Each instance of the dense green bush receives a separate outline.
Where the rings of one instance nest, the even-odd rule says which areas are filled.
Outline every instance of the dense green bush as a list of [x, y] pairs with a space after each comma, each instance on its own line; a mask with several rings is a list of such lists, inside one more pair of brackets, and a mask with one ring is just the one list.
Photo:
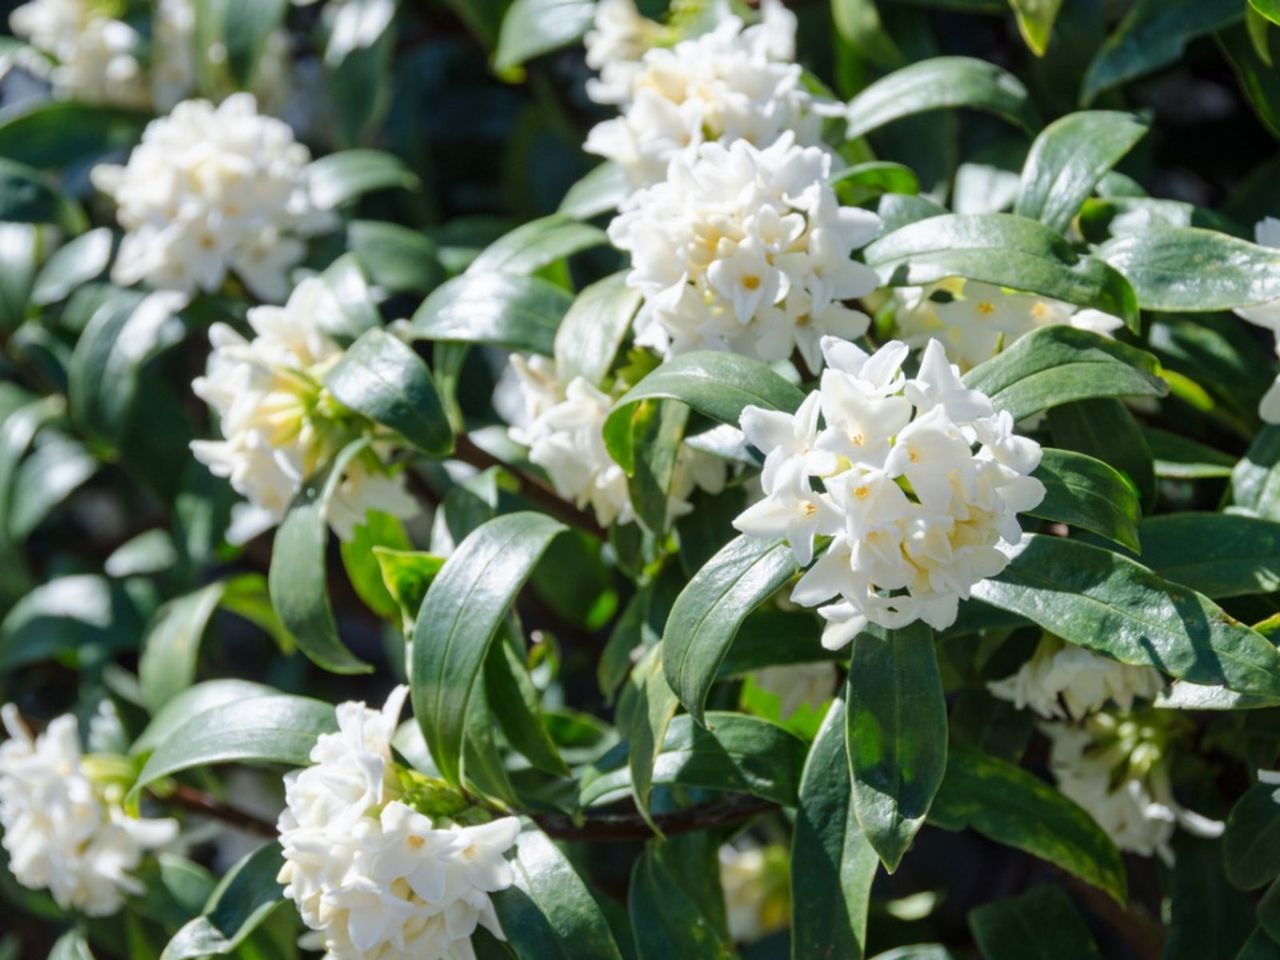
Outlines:
[[0, 88], [0, 774], [0, 957], [199, 958], [698, 960], [702, 958], [1263, 960], [1280, 956], [1280, 653], [1280, 391], [1274, 337], [1280, 330], [1280, 6], [1271, 0], [680, 0], [320, 0], [35, 0], [10, 11]]

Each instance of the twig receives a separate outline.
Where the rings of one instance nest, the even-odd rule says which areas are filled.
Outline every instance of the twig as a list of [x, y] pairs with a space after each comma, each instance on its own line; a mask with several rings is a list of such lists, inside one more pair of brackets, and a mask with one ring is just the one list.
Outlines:
[[592, 515], [575, 507], [564, 500], [542, 481], [480, 448], [466, 434], [460, 434], [456, 440], [453, 458], [481, 469], [499, 467], [516, 477], [521, 483], [521, 492], [526, 498], [549, 514], [601, 540], [607, 540], [607, 533], [596, 521]]
[[266, 837], [274, 838], [278, 835], [275, 824], [234, 806], [221, 802], [210, 795], [191, 787], [179, 784], [165, 798], [190, 811], [214, 818], [235, 827]]
[[[653, 830], [638, 813], [598, 814], [577, 822], [567, 815], [554, 814], [534, 816], [534, 820], [547, 836], [559, 839], [588, 842], [644, 841], [654, 837]], [[656, 815], [653, 820], [665, 836], [672, 836], [712, 827], [736, 824], [777, 808], [775, 803], [751, 796], [735, 795], [723, 800], [666, 814]]]

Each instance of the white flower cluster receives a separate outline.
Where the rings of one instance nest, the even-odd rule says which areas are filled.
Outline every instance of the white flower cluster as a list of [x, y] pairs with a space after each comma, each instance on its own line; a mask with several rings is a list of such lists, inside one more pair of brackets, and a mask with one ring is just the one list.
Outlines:
[[867, 331], [868, 317], [841, 302], [871, 293], [879, 281], [871, 269], [851, 259], [852, 252], [877, 236], [881, 221], [869, 211], [841, 206], [829, 185], [830, 157], [818, 148], [796, 146], [788, 134], [763, 150], [741, 140], [727, 146], [712, 142], [672, 161], [668, 179], [632, 195], [608, 229], [612, 243], [632, 256], [626, 283], [642, 292], [644, 302], [636, 319], [636, 342], [668, 356], [698, 349], [727, 350], [770, 362], [787, 358], [797, 349], [812, 370], [821, 367], [820, 339], [824, 334], [853, 339]]
[[[335, 298], [321, 278], [308, 278], [298, 285], [284, 307], [262, 306], [249, 310], [247, 319], [256, 336], [250, 341], [221, 322], [210, 327], [211, 350], [206, 375], [193, 381], [193, 391], [218, 413], [223, 440], [192, 442], [193, 454], [216, 475], [229, 478], [233, 488], [250, 502], [237, 506], [229, 539], [240, 543], [281, 520], [303, 483], [358, 434], [361, 425], [322, 388], [324, 374], [340, 357], [343, 349], [324, 332], [324, 318], [341, 310]], [[370, 509], [406, 518], [416, 512], [416, 503], [404, 490], [402, 476], [388, 474], [372, 451], [353, 458], [327, 507], [328, 523], [341, 538], [349, 540]]]
[[521, 831], [518, 819], [507, 817], [474, 827], [440, 826], [402, 801], [390, 744], [408, 688], [398, 687], [379, 713], [353, 701], [337, 706], [338, 731], [319, 737], [310, 755], [312, 766], [286, 775], [286, 806], [277, 823], [286, 862], [278, 878], [308, 927], [323, 934], [327, 960], [475, 960], [469, 939], [479, 924], [502, 940], [503, 934], [489, 895], [511, 885], [514, 875], [504, 855]]
[[747, 406], [740, 422], [749, 442], [766, 455], [762, 477], [765, 498], [741, 514], [733, 524], [747, 535], [765, 538], [785, 537], [801, 566], [813, 560], [815, 536], [832, 537], [828, 549], [798, 582], [790, 599], [807, 607], [840, 597], [818, 611], [828, 621], [821, 640], [828, 649], [841, 648], [869, 623], [899, 629], [920, 619], [939, 630], [951, 625], [973, 585], [1002, 571], [1009, 561], [999, 543], [1015, 544], [1022, 536], [1017, 514], [1035, 507], [1044, 496], [1044, 486], [1030, 475], [1041, 459], [1038, 443], [1015, 435], [1009, 413], [996, 414], [987, 396], [964, 387], [937, 340], [927, 344], [916, 378], [908, 379], [901, 369], [909, 347], [894, 340], [870, 355], [850, 343], [826, 337], [821, 344], [827, 364], [818, 390], [809, 395], [794, 415]]
[[950, 278], [928, 286], [894, 289], [896, 334], [913, 348], [921, 347], [930, 340], [937, 339], [943, 343], [953, 361], [966, 371], [992, 357], [1025, 334], [1044, 326], [1066, 324], [1108, 335], [1123, 325], [1123, 321], [1096, 310], [1080, 309], [1072, 305], [1048, 298], [1004, 289], [993, 285], [960, 278]]
[[1014, 675], [986, 684], [993, 695], [1013, 703], [1020, 709], [1028, 707], [1044, 718], [1079, 720], [1111, 704], [1125, 711], [1131, 710], [1137, 700], [1153, 701], [1165, 686], [1164, 677], [1155, 668], [1122, 664], [1077, 646], [1067, 644], [1057, 637], [1045, 635], [1030, 658]]
[[1041, 725], [1051, 742], [1049, 765], [1062, 793], [1089, 813], [1121, 850], [1147, 856], [1157, 854], [1167, 863], [1173, 863], [1173, 853], [1170, 843], [1177, 826], [1199, 836], [1218, 837], [1225, 826], [1182, 807], [1174, 798], [1167, 760], [1157, 756], [1150, 762], [1143, 755], [1149, 746], [1128, 744], [1125, 736], [1115, 736], [1117, 729], [1136, 721], [1100, 713], [1085, 727], [1054, 723]]
[[589, 93], [598, 101], [621, 104], [621, 116], [600, 123], [588, 133], [585, 149], [621, 165], [634, 187], [657, 182], [666, 175], [668, 163], [682, 152], [706, 142], [741, 140], [765, 148], [788, 132], [803, 143], [818, 143], [822, 119], [804, 85], [801, 67], [793, 63], [796, 17], [777, 0], [764, 0], [760, 23], [747, 27], [738, 16], [726, 16], [711, 31], [666, 47], [646, 47], [656, 26], [618, 2], [605, 7], [588, 42], [589, 62], [603, 71]]
[[303, 238], [328, 228], [335, 221], [331, 212], [319, 209], [310, 194], [309, 152], [283, 121], [260, 115], [252, 94], [235, 94], [216, 107], [206, 101], [183, 101], [167, 116], [151, 122], [125, 165], [99, 165], [91, 172], [94, 185], [114, 199], [125, 234], [111, 275], [116, 282], [127, 285], [143, 281], [155, 287], [188, 292], [217, 290], [233, 271], [257, 298], [278, 303], [289, 291], [288, 273], [306, 254]]
[[64, 715], [54, 719], [40, 736], [34, 738], [11, 703], [0, 711], [9, 739], [0, 746], [0, 824], [11, 871], [20, 884], [33, 889], [48, 889], [59, 907], [98, 917], [119, 910], [127, 894], [142, 894], [143, 886], [131, 875], [147, 852], [173, 842], [179, 829], [175, 820], [135, 818], [125, 813], [116, 797], [86, 773], [75, 717]]
[[[1254, 307], [1237, 309], [1236, 313], [1248, 321], [1271, 331], [1276, 337], [1276, 353], [1280, 358], [1280, 300]], [[1270, 424], [1280, 424], [1280, 375], [1277, 376], [1272, 385], [1260, 401], [1259, 414], [1263, 421]], [[1273, 248], [1280, 248], [1280, 218], [1266, 217], [1255, 225], [1255, 237], [1258, 244]]]
[[[529, 448], [529, 461], [545, 469], [557, 493], [584, 509], [589, 504], [601, 526], [630, 523], [636, 519], [625, 472], [613, 461], [604, 443], [602, 429], [613, 399], [579, 375], [566, 386], [558, 381], [553, 362], [546, 357], [513, 355], [495, 394], [495, 407], [512, 426], [509, 433], [513, 441]], [[683, 516], [692, 511], [689, 498], [697, 487], [718, 494], [725, 485], [725, 466], [720, 460], [685, 445], [679, 451], [668, 504], [668, 518]]]

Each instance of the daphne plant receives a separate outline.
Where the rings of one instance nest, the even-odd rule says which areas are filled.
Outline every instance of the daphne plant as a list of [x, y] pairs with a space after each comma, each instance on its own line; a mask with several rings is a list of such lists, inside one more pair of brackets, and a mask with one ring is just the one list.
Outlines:
[[31, 1], [14, 11], [0, 109], [0, 504], [0, 956], [380, 960], [725, 960], [729, 958], [1254, 960], [1280, 953], [1277, 761], [1280, 456], [1274, 343], [1279, 292], [1272, 5], [1235, 3], [700, 2], [317, 3]]

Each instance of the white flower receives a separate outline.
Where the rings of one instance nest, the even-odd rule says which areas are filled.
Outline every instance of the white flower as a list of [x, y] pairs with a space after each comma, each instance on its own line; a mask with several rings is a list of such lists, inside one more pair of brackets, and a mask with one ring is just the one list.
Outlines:
[[1027, 333], [1044, 326], [1064, 324], [1108, 335], [1123, 325], [1121, 320], [1096, 310], [1081, 310], [1069, 304], [1036, 295], [1017, 292], [980, 282], [958, 278], [949, 278], [925, 287], [898, 288], [892, 291], [895, 307], [895, 332], [912, 347], [920, 347], [934, 339], [942, 341], [952, 359], [964, 372], [992, 357]]
[[599, 78], [587, 82], [586, 92], [591, 99], [600, 104], [621, 104], [629, 99], [635, 74], [641, 70], [641, 60], [651, 47], [655, 45], [665, 32], [662, 25], [641, 15], [632, 0], [600, 0], [596, 5], [592, 27], [585, 36], [587, 66], [599, 73]]
[[125, 166], [99, 164], [92, 172], [92, 182], [118, 204], [118, 220], [126, 232], [113, 269], [112, 278], [123, 285], [144, 281], [153, 286], [187, 292], [217, 290], [232, 272], [261, 300], [281, 301], [289, 290], [288, 273], [305, 255], [304, 238], [329, 227], [333, 215], [316, 207], [310, 194], [309, 153], [282, 121], [259, 115], [253, 95], [235, 94], [216, 107], [204, 100], [181, 102], [170, 115], [151, 122]]
[[810, 607], [837, 600], [818, 611], [827, 621], [822, 644], [833, 650], [845, 645], [870, 622], [894, 630], [921, 619], [938, 630], [950, 626], [975, 583], [999, 573], [1009, 563], [999, 544], [1015, 544], [1022, 534], [1016, 513], [1032, 509], [1044, 496], [1043, 484], [1030, 476], [1041, 459], [1038, 443], [1015, 435], [1009, 414], [995, 414], [988, 397], [964, 387], [939, 341], [928, 343], [916, 378], [907, 380], [900, 369], [909, 349], [895, 340], [869, 355], [852, 344], [827, 337], [821, 342], [826, 362], [820, 387], [792, 417], [747, 407], [740, 422], [748, 441], [765, 453], [764, 498], [738, 517], [734, 527], [753, 537], [787, 539], [799, 564], [809, 564], [815, 536], [831, 537], [829, 546], [798, 582], [790, 599]]
[[[546, 357], [513, 355], [498, 388], [495, 405], [511, 424], [510, 438], [529, 449], [529, 461], [545, 469], [556, 492], [581, 508], [590, 506], [601, 526], [630, 523], [636, 519], [625, 472], [613, 461], [604, 443], [602, 430], [613, 400], [581, 376], [562, 387], [556, 377], [553, 362]], [[668, 518], [686, 515], [693, 509], [688, 499], [698, 487], [717, 494], [725, 484], [725, 467], [718, 459], [684, 445], [680, 449], [669, 495]]]
[[[1280, 300], [1257, 306], [1237, 309], [1235, 313], [1250, 322], [1263, 327], [1280, 337]], [[1259, 403], [1259, 415], [1264, 422], [1271, 424], [1280, 424], [1280, 373]], [[1266, 217], [1255, 225], [1256, 242], [1267, 247], [1280, 248], [1280, 218]], [[1280, 358], [1280, 338], [1276, 344], [1276, 355]]]
[[588, 91], [598, 101], [622, 104], [622, 116], [598, 124], [589, 133], [584, 149], [620, 164], [635, 187], [656, 182], [665, 175], [668, 163], [681, 152], [706, 142], [743, 140], [765, 148], [788, 132], [805, 144], [818, 144], [822, 119], [804, 85], [801, 67], [789, 61], [794, 54], [795, 16], [778, 1], [765, 0], [761, 22], [748, 27], [737, 16], [726, 16], [712, 31], [678, 42], [671, 48], [653, 47], [643, 52], [637, 64], [633, 58], [644, 43], [651, 43], [655, 28], [621, 3], [609, 3], [588, 42], [590, 64], [602, 70], [601, 80]]
[[786, 928], [789, 922], [790, 906], [786, 854], [781, 848], [725, 844], [718, 851], [721, 884], [725, 897], [727, 926], [730, 937], [737, 943], [750, 943], [770, 933]]
[[613, 244], [631, 254], [632, 265], [626, 283], [642, 292], [644, 302], [636, 319], [636, 342], [668, 356], [698, 349], [728, 350], [773, 362], [799, 351], [812, 370], [821, 367], [820, 339], [828, 334], [850, 339], [865, 333], [869, 318], [842, 303], [871, 292], [878, 282], [873, 270], [851, 259], [854, 250], [872, 240], [882, 226], [874, 213], [840, 206], [827, 182], [831, 159], [821, 149], [796, 146], [789, 134], [762, 150], [740, 140], [728, 146], [711, 142], [672, 161], [667, 179], [631, 196], [608, 229]]
[[805, 705], [817, 711], [832, 698], [838, 675], [835, 663], [820, 661], [818, 662], [781, 665], [764, 668], [753, 672], [751, 676], [759, 688], [778, 697], [781, 718], [786, 719]]
[[122, 21], [103, 16], [98, 5], [89, 0], [32, 0], [12, 11], [9, 22], [14, 34], [27, 39], [32, 46], [54, 60], [49, 79], [57, 96], [84, 102], [111, 104], [132, 107], [145, 107], [150, 104], [145, 75], [139, 60], [143, 39], [136, 29]]
[[[321, 386], [324, 374], [340, 357], [343, 351], [323, 330], [324, 317], [341, 309], [322, 279], [310, 278], [299, 284], [284, 307], [262, 306], [249, 310], [247, 319], [256, 336], [249, 342], [226, 324], [216, 323], [210, 329], [211, 352], [206, 375], [193, 381], [193, 391], [218, 413], [223, 440], [192, 442], [193, 454], [217, 476], [228, 477], [234, 489], [249, 500], [249, 511], [241, 507], [234, 520], [237, 543], [280, 521], [305, 481], [359, 433], [359, 425]], [[349, 540], [370, 509], [406, 518], [416, 513], [416, 504], [404, 489], [402, 476], [388, 474], [372, 450], [352, 460], [327, 507], [327, 520], [341, 538]]]
[[121, 809], [118, 796], [112, 796], [86, 774], [75, 718], [67, 714], [56, 718], [39, 737], [33, 737], [12, 705], [5, 705], [0, 713], [10, 739], [0, 746], [0, 824], [4, 831], [3, 844], [10, 857], [9, 867], [20, 884], [33, 889], [48, 889], [60, 907], [100, 917], [118, 911], [126, 895], [143, 893], [143, 886], [132, 876], [146, 852], [174, 841], [178, 823], [169, 819], [132, 818]]
[[[1177, 826], [1205, 838], [1220, 836], [1224, 826], [1180, 806], [1173, 795], [1167, 762], [1139, 763], [1141, 772], [1133, 768], [1141, 748], [1129, 752], [1120, 741], [1109, 741], [1084, 728], [1058, 723], [1042, 724], [1041, 729], [1051, 741], [1049, 764], [1062, 793], [1089, 813], [1121, 850], [1148, 856], [1157, 854], [1167, 863], [1174, 861], [1170, 841]], [[1101, 714], [1096, 720], [1111, 721], [1102, 728], [1107, 734], [1116, 728], [1114, 718]]]
[[1154, 668], [1122, 664], [1046, 634], [1028, 661], [1012, 676], [987, 683], [988, 690], [998, 698], [1012, 702], [1020, 709], [1028, 707], [1041, 716], [1050, 719], [1068, 718], [1078, 720], [1109, 705], [1129, 711], [1137, 700], [1153, 701], [1165, 686], [1163, 676]]
[[328, 960], [463, 960], [474, 957], [468, 940], [480, 924], [499, 938], [503, 937], [489, 894], [510, 886], [514, 877], [504, 855], [521, 831], [518, 819], [508, 817], [477, 826], [438, 825], [403, 801], [390, 744], [408, 688], [398, 686], [380, 712], [350, 701], [337, 707], [339, 731], [321, 736], [310, 754], [312, 766], [286, 775], [286, 805], [278, 823], [285, 860], [279, 878], [307, 926], [320, 933]]

